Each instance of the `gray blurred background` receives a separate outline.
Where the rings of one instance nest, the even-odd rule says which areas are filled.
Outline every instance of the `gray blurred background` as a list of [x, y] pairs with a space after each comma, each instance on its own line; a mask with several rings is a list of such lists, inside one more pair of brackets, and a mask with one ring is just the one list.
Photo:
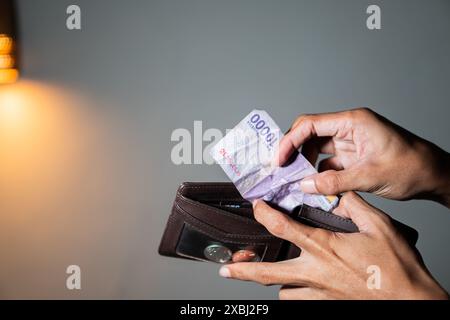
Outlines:
[[[3, 119], [0, 136], [0, 298], [57, 298], [232, 299], [277, 299], [277, 289], [222, 279], [217, 275], [218, 265], [178, 260], [159, 256], [157, 249], [177, 186], [183, 181], [226, 181], [225, 173], [216, 165], [174, 165], [169, 157], [174, 144], [169, 138], [175, 128], [193, 129], [193, 120], [203, 120], [203, 128], [231, 128], [253, 108], [264, 107], [283, 129], [287, 129], [296, 116], [302, 113], [326, 112], [360, 106], [369, 106], [395, 122], [449, 150], [450, 82], [450, 2], [445, 0], [422, 1], [178, 0], [75, 0], [19, 0], [18, 7], [22, 52], [22, 80], [9, 88], [0, 88], [0, 92], [17, 90], [20, 107], [0, 114]], [[420, 231], [418, 246], [430, 270], [446, 289], [450, 290], [449, 209], [427, 201], [395, 202], [368, 196], [368, 201]], [[366, 27], [366, 9], [369, 4], [379, 4], [382, 11], [382, 30], [370, 32]], [[66, 30], [66, 7], [77, 3], [82, 9], [82, 31]], [[82, 290], [66, 290], [66, 266], [78, 264], [82, 271]]]

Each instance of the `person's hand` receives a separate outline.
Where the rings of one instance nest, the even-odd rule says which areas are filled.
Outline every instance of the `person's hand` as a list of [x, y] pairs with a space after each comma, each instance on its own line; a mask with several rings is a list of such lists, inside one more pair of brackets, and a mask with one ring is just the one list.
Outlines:
[[[360, 233], [343, 234], [306, 226], [291, 219], [286, 215], [272, 208], [260, 199], [254, 206], [255, 218], [269, 230], [273, 235], [291, 242], [302, 249], [301, 257], [276, 263], [256, 262], [243, 262], [223, 266], [220, 270], [220, 275], [231, 278], [253, 281], [266, 285], [283, 285], [279, 295], [281, 299], [447, 299], [448, 295], [431, 276], [424, 265], [417, 251], [409, 246], [404, 238], [397, 233], [388, 216], [367, 203], [355, 193], [349, 192], [342, 197], [339, 207], [335, 210], [337, 214], [352, 219], [359, 229]], [[376, 276], [379, 281], [371, 282], [370, 276]], [[378, 275], [370, 274], [374, 269]]]
[[435, 145], [418, 137], [368, 109], [357, 109], [342, 112], [301, 116], [297, 118], [290, 130], [280, 142], [278, 153], [274, 161], [278, 165], [283, 165], [295, 151], [302, 147], [302, 153], [313, 165], [317, 160], [319, 153], [330, 154], [330, 157], [321, 161], [318, 167], [320, 173], [304, 179], [301, 183], [302, 192], [317, 193], [330, 195], [353, 190], [358, 191], [371, 192], [388, 198], [402, 200], [413, 198], [424, 198], [438, 201], [450, 208], [450, 155]]

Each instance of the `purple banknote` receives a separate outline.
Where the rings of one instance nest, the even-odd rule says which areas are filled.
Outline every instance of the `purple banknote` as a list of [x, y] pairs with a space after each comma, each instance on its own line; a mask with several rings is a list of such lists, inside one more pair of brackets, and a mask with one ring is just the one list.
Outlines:
[[312, 195], [301, 192], [299, 184], [302, 179], [317, 172], [313, 166], [300, 154], [289, 165], [281, 167], [272, 166], [272, 162], [283, 134], [278, 126], [270, 116], [264, 110], [254, 110], [247, 116], [210, 150], [214, 160], [220, 165], [244, 198], [250, 201], [257, 199], [262, 199], [273, 203], [284, 209], [289, 211], [304, 203], [330, 212], [338, 204], [338, 198], [334, 196]]

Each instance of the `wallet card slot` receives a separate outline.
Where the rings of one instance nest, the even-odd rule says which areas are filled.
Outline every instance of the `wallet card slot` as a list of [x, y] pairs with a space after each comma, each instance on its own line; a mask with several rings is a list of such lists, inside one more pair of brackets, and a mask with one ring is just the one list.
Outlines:
[[239, 193], [235, 187], [232, 183], [218, 183], [204, 182], [200, 183], [186, 182], [179, 187], [178, 192], [179, 195], [198, 201], [202, 202], [213, 201], [221, 201], [246, 202], [246, 201]]
[[221, 207], [238, 208], [244, 208], [249, 209], [253, 208], [251, 203], [247, 201], [231, 200], [224, 200], [220, 199], [216, 200], [211, 199], [203, 201], [198, 201], [205, 204], [217, 206]]
[[221, 210], [223, 210], [244, 217], [248, 218], [253, 219], [253, 212], [252, 207], [242, 206], [234, 204], [226, 204], [218, 203], [220, 204], [212, 203], [211, 203], [207, 205], [209, 205]]
[[[210, 221], [210, 224], [215, 225], [220, 225], [225, 228], [230, 227], [235, 232], [240, 230], [244, 233], [249, 232], [257, 234], [261, 234], [268, 233], [265, 228], [261, 225], [253, 218], [253, 214], [250, 212], [240, 211], [238, 214], [230, 210], [226, 210], [212, 206], [183, 197], [179, 197], [176, 202], [176, 205], [189, 214], [196, 217], [196, 218], [206, 222]], [[245, 213], [246, 214], [239, 214], [239, 213]]]
[[[176, 203], [175, 209], [177, 214], [182, 214], [185, 218], [189, 222], [199, 228], [204, 232], [211, 233], [213, 236], [233, 241], [233, 239], [246, 239], [250, 241], [253, 240], [265, 240], [278, 239], [267, 232], [263, 233], [259, 232], [252, 232], [252, 229], [243, 228], [243, 233], [237, 230], [232, 233], [218, 227], [218, 226], [222, 226], [224, 229], [224, 224], [216, 224], [212, 222], [208, 223], [207, 219], [203, 219], [201, 220], [189, 212], [185, 210], [180, 206]], [[229, 222], [232, 223], [235, 228], [240, 227], [234, 222]]]

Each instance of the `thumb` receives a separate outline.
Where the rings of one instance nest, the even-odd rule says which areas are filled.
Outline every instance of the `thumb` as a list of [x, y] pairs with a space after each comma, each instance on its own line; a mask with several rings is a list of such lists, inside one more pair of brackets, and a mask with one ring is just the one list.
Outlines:
[[308, 193], [315, 194], [336, 195], [343, 192], [354, 190], [360, 190], [360, 185], [361, 177], [356, 169], [346, 169], [341, 171], [331, 170], [325, 171], [321, 173], [316, 174], [303, 179], [300, 183], [300, 187], [303, 192]]
[[355, 223], [358, 228], [360, 232], [365, 232], [369, 230], [373, 224], [372, 222], [373, 213], [378, 211], [377, 209], [371, 206], [362, 198], [355, 192], [350, 191], [345, 193], [340, 199], [339, 206], [332, 212], [344, 217], [351, 219]]

